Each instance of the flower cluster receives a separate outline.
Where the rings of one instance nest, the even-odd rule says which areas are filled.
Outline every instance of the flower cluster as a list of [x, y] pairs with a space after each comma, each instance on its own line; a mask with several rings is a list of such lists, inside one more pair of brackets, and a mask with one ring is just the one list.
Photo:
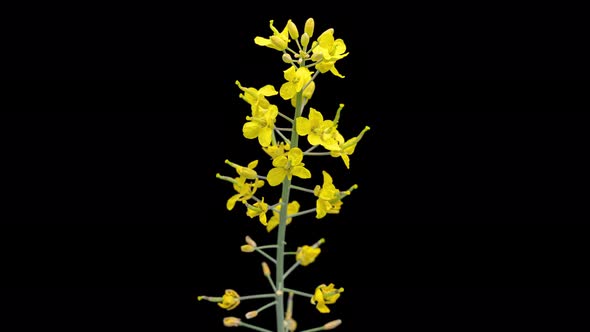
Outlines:
[[[236, 171], [233, 175], [216, 174], [218, 178], [231, 184], [233, 189], [226, 202], [226, 208], [231, 211], [240, 202], [247, 217], [258, 220], [269, 234], [276, 229], [276, 242], [259, 246], [250, 236], [246, 236], [245, 242], [240, 248], [243, 253], [258, 253], [265, 258], [262, 267], [263, 274], [273, 291], [264, 294], [240, 295], [233, 289], [226, 289], [223, 295], [218, 297], [200, 295], [199, 299], [217, 303], [222, 309], [233, 310], [244, 300], [269, 299], [268, 303], [244, 315], [247, 320], [256, 317], [265, 309], [274, 307], [277, 314], [276, 332], [295, 331], [297, 324], [293, 317], [293, 296], [307, 297], [312, 305], [322, 314], [331, 313], [329, 306], [337, 301], [344, 289], [335, 287], [334, 283], [321, 283], [312, 293], [286, 287], [287, 277], [300, 266], [305, 267], [315, 262], [322, 251], [320, 246], [325, 242], [323, 238], [312, 244], [300, 244], [292, 252], [286, 249], [286, 229], [296, 217], [315, 214], [315, 219], [322, 219], [341, 212], [344, 201], [358, 186], [354, 183], [345, 190], [338, 189], [331, 174], [325, 169], [321, 170], [322, 182], [306, 186], [302, 185], [316, 178], [305, 162], [308, 158], [326, 157], [342, 159], [346, 169], [350, 168], [351, 158], [357, 145], [369, 128], [365, 125], [356, 136], [346, 139], [338, 127], [343, 104], [339, 104], [332, 117], [328, 117], [316, 108], [306, 106], [316, 92], [316, 80], [319, 75], [329, 73], [340, 78], [345, 78], [336, 67], [337, 62], [348, 56], [346, 45], [342, 39], [335, 37], [333, 28], [326, 29], [314, 39], [315, 21], [310, 17], [305, 23], [302, 34], [292, 20], [288, 20], [282, 30], [277, 29], [270, 19], [271, 35], [254, 37], [254, 44], [279, 52], [286, 67], [281, 74], [284, 80], [278, 89], [270, 84], [259, 87], [251, 87], [236, 81], [240, 98], [250, 106], [242, 128], [243, 137], [249, 140], [256, 140], [263, 155], [268, 162], [266, 172], [257, 169], [262, 158], [254, 157], [244, 162], [225, 160], [225, 163]], [[238, 317], [225, 317], [224, 325], [230, 327], [245, 327], [261, 331], [272, 331], [247, 323]], [[316, 205], [304, 207], [295, 199], [295, 193], [313, 197]], [[341, 324], [341, 320], [334, 320], [315, 328], [304, 330], [309, 332], [332, 329]], [[281, 196], [275, 201], [264, 196], [265, 191], [281, 186]], [[278, 97], [288, 104], [287, 110], [272, 100]], [[268, 263], [274, 264], [274, 278]], [[293, 265], [286, 266], [291, 256]]]

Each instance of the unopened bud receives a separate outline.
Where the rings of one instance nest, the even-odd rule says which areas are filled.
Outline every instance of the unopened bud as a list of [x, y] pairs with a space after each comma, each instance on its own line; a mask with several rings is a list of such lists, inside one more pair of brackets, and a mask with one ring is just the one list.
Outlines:
[[258, 311], [254, 310], [254, 311], [247, 312], [245, 315], [245, 316], [247, 319], [251, 319], [257, 316], [258, 315]]
[[290, 20], [287, 23], [288, 30], [290, 35], [292, 39], [296, 39], [299, 37], [299, 33], [297, 28], [295, 24]]
[[305, 33], [301, 35], [301, 44], [305, 49], [308, 45], [310, 40], [310, 38], [309, 34]]
[[284, 40], [279, 37], [275, 35], [274, 35], [270, 37], [271, 42], [281, 51], [286, 49], [287, 48], [287, 44]]
[[297, 324], [295, 320], [291, 318], [289, 318], [284, 320], [284, 324], [288, 331], [295, 331], [297, 327]]
[[309, 37], [311, 37], [313, 35], [315, 23], [313, 18], [308, 18], [305, 24], [304, 31], [308, 36]]
[[262, 262], [262, 264], [263, 274], [268, 277], [269, 276], [271, 275], [271, 272], [269, 267], [267, 263], [266, 262]]
[[223, 322], [224, 326], [229, 327], [238, 327], [241, 321], [239, 318], [235, 317], [225, 317], [223, 320]]
[[252, 246], [252, 247], [256, 247], [257, 245], [255, 241], [254, 242], [250, 236], [246, 236], [245, 239], [246, 243]]
[[311, 60], [315, 62], [319, 61], [323, 59], [323, 54], [321, 53], [313, 53], [312, 57], [311, 55]]
[[288, 53], [284, 53], [282, 56], [283, 63], [284, 62], [288, 64], [291, 64], [293, 60], [292, 61], [292, 57]]
[[252, 246], [247, 244], [241, 246], [241, 251], [247, 253], [254, 252], [255, 250], [256, 249]]
[[323, 327], [324, 327], [324, 330], [330, 330], [335, 328], [342, 324], [342, 320], [340, 319], [326, 323]]

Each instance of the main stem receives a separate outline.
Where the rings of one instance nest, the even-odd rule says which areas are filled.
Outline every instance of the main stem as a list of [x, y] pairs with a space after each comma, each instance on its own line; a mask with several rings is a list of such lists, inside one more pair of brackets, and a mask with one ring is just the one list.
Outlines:
[[[285, 243], [286, 235], [286, 222], [288, 213], [287, 209], [289, 200], [291, 185], [291, 180], [286, 176], [282, 184], [281, 204], [282, 204], [279, 215], [279, 220], [277, 240], [276, 261], [276, 277], [275, 284], [277, 288], [276, 303], [277, 332], [285, 332], [284, 322], [285, 316], [284, 300], [283, 296], [284, 292], [284, 281], [283, 283], [284, 271]], [[293, 120], [290, 142], [290, 148], [292, 149], [298, 146], [298, 135], [296, 131], [296, 119], [301, 116], [303, 105], [302, 91], [296, 94], [295, 114]]]

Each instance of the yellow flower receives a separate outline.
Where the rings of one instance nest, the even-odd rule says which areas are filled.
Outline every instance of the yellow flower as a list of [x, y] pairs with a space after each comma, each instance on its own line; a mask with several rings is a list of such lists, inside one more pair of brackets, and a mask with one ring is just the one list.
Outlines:
[[343, 196], [340, 191], [334, 186], [332, 177], [326, 171], [322, 171], [324, 183], [321, 187], [319, 185], [314, 188], [314, 195], [318, 197], [316, 201], [316, 218], [320, 219], [326, 216], [327, 213], [335, 214], [339, 213], [342, 204], [341, 199]]
[[332, 150], [330, 152], [331, 157], [341, 157], [347, 168], [350, 168], [350, 160], [349, 155], [353, 154], [357, 144], [361, 139], [365, 132], [371, 128], [368, 126], [366, 126], [359, 135], [350, 139], [345, 142], [339, 142], [339, 146], [338, 149]]
[[316, 304], [316, 308], [322, 313], [329, 313], [330, 309], [327, 306], [327, 304], [332, 304], [336, 302], [340, 295], [344, 290], [343, 288], [335, 289], [333, 282], [328, 285], [322, 284], [316, 288], [315, 292], [311, 300], [311, 304]]
[[242, 131], [245, 138], [250, 139], [258, 138], [259, 143], [263, 147], [269, 146], [271, 144], [275, 121], [278, 114], [278, 107], [272, 104], [266, 109], [259, 108], [252, 116], [245, 117], [248, 121], [243, 126]]
[[238, 86], [244, 93], [240, 94], [239, 97], [251, 105], [252, 112], [256, 112], [260, 108], [267, 109], [270, 105], [270, 104], [266, 97], [277, 95], [278, 93], [272, 85], [266, 85], [258, 90], [254, 88], [250, 87], [243, 87], [238, 80], [235, 82]]
[[301, 91], [306, 84], [311, 81], [312, 73], [307, 67], [297, 67], [293, 65], [283, 72], [284, 73], [284, 77], [288, 82], [283, 83], [279, 91], [280, 96], [285, 100], [292, 99], [297, 93]]
[[264, 152], [265, 152], [273, 159], [281, 155], [284, 155], [290, 148], [290, 147], [289, 143], [286, 143], [281, 141], [279, 144], [273, 144], [266, 147], [263, 147]]
[[329, 71], [337, 77], [344, 78], [337, 70], [334, 65], [336, 61], [347, 56], [345, 42], [341, 39], [334, 39], [333, 32], [334, 34], [334, 29], [330, 28], [320, 35], [312, 48], [313, 50], [312, 60], [319, 61], [314, 67], [323, 74]]
[[231, 211], [235, 207], [236, 201], [245, 202], [253, 197], [258, 188], [262, 187], [266, 183], [262, 180], [256, 180], [253, 182], [247, 182], [247, 177], [241, 176], [233, 179], [233, 189], [238, 192], [230, 197], [226, 203], [226, 208]]
[[334, 203], [331, 203], [330, 201], [318, 199], [316, 202], [316, 219], [320, 219], [324, 217], [328, 214], [338, 214], [340, 211], [341, 207], [343, 203], [342, 201], [338, 201]]
[[296, 259], [302, 266], [306, 266], [314, 262], [317, 256], [320, 254], [321, 250], [320, 248], [304, 245], [303, 247], [299, 247], [296, 254]]
[[240, 299], [238, 293], [234, 290], [230, 289], [226, 289], [224, 294], [222, 297], [222, 301], [218, 303], [219, 306], [224, 309], [231, 310], [235, 308], [239, 305], [240, 301]]
[[251, 205], [247, 205], [247, 210], [246, 214], [251, 218], [258, 216], [261, 223], [266, 226], [267, 224], [267, 219], [266, 212], [267, 212], [269, 208], [268, 204], [264, 202], [264, 198], [263, 198], [259, 201]]
[[304, 167], [305, 163], [302, 163], [303, 157], [303, 151], [299, 148], [292, 148], [287, 154], [287, 156], [281, 155], [273, 159], [272, 163], [274, 167], [267, 173], [267, 180], [270, 186], [277, 186], [287, 177], [290, 181], [293, 175], [303, 179], [311, 178], [311, 172]]
[[270, 27], [274, 34], [268, 38], [264, 38], [259, 36], [255, 37], [254, 41], [256, 45], [268, 47], [280, 51], [284, 51], [287, 47], [289, 40], [289, 33], [288, 28], [289, 22], [281, 32], [280, 32], [273, 26], [274, 20], [270, 20]]
[[231, 166], [236, 169], [236, 172], [241, 176], [246, 178], [247, 179], [252, 180], [257, 179], [257, 173], [254, 169], [258, 164], [258, 160], [255, 160], [249, 163], [247, 167], [244, 167], [228, 160], [226, 160], [225, 163]]
[[[273, 211], [273, 215], [269, 220], [267, 225], [266, 226], [267, 231], [269, 232], [277, 226], [279, 225], [280, 217], [280, 210], [283, 204], [279, 204], [276, 208], [276, 212], [274, 209]], [[288, 204], [287, 209], [287, 215], [291, 215], [296, 213], [299, 212], [300, 206], [300, 205], [297, 201], [293, 201]], [[285, 221], [287, 225], [291, 223], [292, 219], [293, 218], [289, 218]]]
[[321, 145], [328, 150], [335, 150], [339, 148], [338, 141], [343, 139], [337, 128], [337, 123], [331, 120], [324, 120], [322, 114], [314, 108], [310, 108], [309, 113], [309, 118], [299, 117], [296, 120], [296, 130], [299, 136], [307, 136], [308, 142], [312, 145]]

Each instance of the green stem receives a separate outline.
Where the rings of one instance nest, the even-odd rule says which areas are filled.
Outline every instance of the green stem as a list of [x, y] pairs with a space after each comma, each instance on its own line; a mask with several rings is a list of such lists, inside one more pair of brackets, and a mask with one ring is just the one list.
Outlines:
[[276, 293], [277, 289], [271, 276], [269, 275], [268, 274], [267, 278], [272, 288], [276, 295]]
[[[284, 331], [285, 310], [283, 297], [284, 289], [283, 281], [284, 279], [284, 266], [286, 230], [286, 223], [288, 215], [287, 207], [289, 200], [291, 185], [291, 181], [288, 176], [284, 178], [282, 185], [281, 201], [282, 206], [279, 215], [279, 220], [277, 240], [275, 284], [277, 288], [276, 297], [276, 314], [277, 332]], [[296, 96], [295, 111], [294, 120], [301, 116], [303, 107], [302, 98], [303, 88]], [[291, 149], [298, 147], [298, 139], [299, 137], [296, 130], [296, 121], [293, 121], [290, 143]]]
[[238, 325], [244, 327], [252, 329], [257, 331], [264, 332], [273, 332], [270, 330], [266, 329], [253, 325], [246, 323], [242, 321], [240, 321]]
[[284, 288], [284, 290], [288, 292], [292, 292], [294, 294], [306, 297], [311, 298], [314, 296], [311, 294], [296, 290], [288, 288]]
[[256, 246], [255, 250], [262, 255], [268, 259], [272, 262], [276, 264], [276, 260], [271, 256], [259, 248], [257, 247]]
[[283, 282], [287, 277], [287, 276], [297, 268], [300, 264], [300, 262], [296, 262], [284, 273], [283, 278]]
[[289, 218], [291, 218], [307, 214], [316, 212], [317, 209], [316, 208], [312, 208], [307, 210], [302, 211], [289, 215]]
[[298, 186], [294, 185], [291, 185], [291, 189], [294, 189], [310, 193], [314, 194], [314, 190]]
[[269, 303], [268, 303], [265, 305], [256, 310], [259, 313], [268, 308], [271, 307], [276, 304], [276, 301], [274, 301]]
[[275, 294], [270, 294], [270, 293], [268, 294], [260, 294], [252, 295], [240, 296], [239, 299], [240, 301], [245, 300], [257, 299], [264, 298], [268, 298], [275, 297]]

